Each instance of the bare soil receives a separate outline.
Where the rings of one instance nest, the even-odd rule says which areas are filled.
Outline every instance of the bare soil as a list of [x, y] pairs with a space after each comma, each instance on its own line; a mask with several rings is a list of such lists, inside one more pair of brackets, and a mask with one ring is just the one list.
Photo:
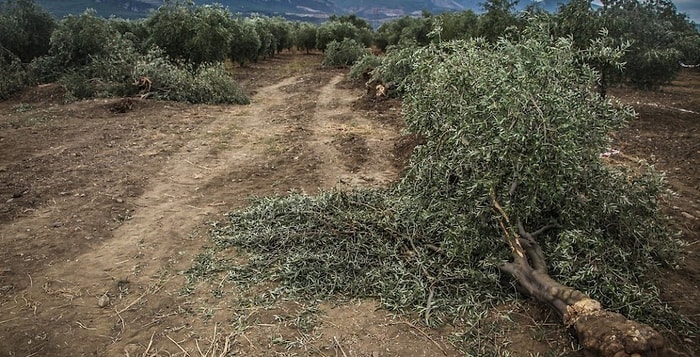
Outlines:
[[[235, 71], [236, 78], [252, 96], [252, 104], [244, 106], [190, 105], [133, 98], [96, 99], [64, 104], [62, 89], [54, 84], [33, 88], [0, 105], [0, 356], [214, 356], [225, 355], [268, 356], [272, 355], [355, 356], [460, 356], [454, 344], [465, 333], [462, 327], [429, 328], [408, 317], [393, 316], [372, 300], [324, 302], [316, 306], [285, 299], [242, 309], [234, 287], [227, 282], [203, 282], [186, 292], [184, 272], [209, 241], [208, 230], [212, 222], [224, 220], [223, 214], [246, 204], [251, 196], [282, 195], [292, 190], [314, 193], [321, 189], [387, 185], [396, 181], [417, 139], [401, 135], [400, 102], [389, 99], [372, 102], [362, 99], [365, 89], [346, 82], [344, 70], [320, 68], [321, 55], [285, 54]], [[700, 324], [699, 248], [700, 186], [700, 73], [688, 71], [661, 92], [649, 93], [620, 89], [612, 95], [635, 106], [640, 115], [627, 130], [616, 134], [614, 147], [629, 157], [647, 159], [666, 171], [677, 196], [665, 204], [683, 234], [685, 262], [678, 271], [658, 271], [666, 301], [681, 313]], [[520, 357], [532, 354], [573, 355], [570, 338], [547, 309], [524, 301], [488, 311], [489, 320], [499, 322], [503, 350]], [[680, 355], [695, 356], [698, 337], [668, 335]]]

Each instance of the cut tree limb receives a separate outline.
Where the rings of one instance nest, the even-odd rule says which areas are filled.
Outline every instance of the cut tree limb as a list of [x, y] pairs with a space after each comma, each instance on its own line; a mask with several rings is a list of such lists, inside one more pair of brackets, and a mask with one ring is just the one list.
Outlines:
[[565, 326], [574, 330], [579, 342], [587, 356], [618, 357], [661, 356], [664, 345], [664, 338], [650, 326], [630, 320], [620, 314], [604, 310], [601, 304], [580, 291], [560, 284], [549, 276], [543, 251], [535, 238], [546, 231], [556, 227], [556, 225], [545, 226], [533, 233], [527, 232], [520, 220], [517, 224], [518, 233], [514, 230], [507, 215], [493, 196], [493, 206], [501, 217], [499, 223], [512, 250], [513, 261], [502, 265], [501, 270], [513, 276], [518, 282], [523, 292], [539, 301], [547, 304], [559, 314]]

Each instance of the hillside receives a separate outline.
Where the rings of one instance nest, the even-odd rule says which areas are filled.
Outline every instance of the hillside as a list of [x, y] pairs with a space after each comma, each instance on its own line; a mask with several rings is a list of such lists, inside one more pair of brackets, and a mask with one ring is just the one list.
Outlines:
[[[481, 11], [481, 4], [483, 0], [330, 0], [236, 0], [206, 1], [198, 0], [196, 4], [220, 3], [235, 13], [246, 15], [253, 13], [258, 13], [271, 16], [283, 16], [292, 20], [304, 20], [314, 22], [319, 22], [334, 14], [345, 14], [354, 13], [366, 19], [379, 22], [402, 16], [418, 16], [424, 10], [434, 13], [472, 9], [477, 12]], [[44, 7], [55, 16], [60, 18], [70, 14], [79, 14], [90, 8], [95, 9], [100, 16], [108, 17], [112, 16], [124, 18], [141, 18], [145, 17], [163, 2], [159, 0], [68, 0], [64, 1], [46, 0], [37, 0], [37, 3]], [[523, 8], [532, 3], [549, 10], [555, 10], [559, 4], [567, 0], [522, 0], [518, 7]]]

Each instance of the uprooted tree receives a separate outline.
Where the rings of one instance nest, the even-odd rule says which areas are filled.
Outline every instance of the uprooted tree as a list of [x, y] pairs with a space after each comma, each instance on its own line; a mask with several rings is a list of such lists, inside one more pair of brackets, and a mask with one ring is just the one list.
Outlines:
[[[410, 131], [425, 138], [425, 143], [416, 148], [403, 179], [395, 186], [382, 190], [332, 191], [313, 196], [294, 194], [281, 198], [264, 198], [229, 216], [230, 223], [212, 234], [218, 250], [233, 245], [244, 247], [250, 254], [245, 265], [228, 267], [230, 280], [249, 285], [265, 279], [280, 282], [284, 291], [324, 298], [338, 294], [379, 297], [386, 307], [397, 310], [417, 309], [429, 324], [468, 315], [510, 295], [503, 273], [514, 277], [521, 291], [554, 308], [566, 326], [574, 329], [580, 344], [589, 354], [607, 356], [632, 356], [658, 351], [665, 341], [651, 326], [626, 319], [621, 313], [662, 327], [671, 314], [659, 301], [658, 291], [644, 275], [650, 268], [671, 262], [674, 243], [657, 201], [665, 194], [663, 177], [644, 164], [616, 165], [600, 157], [609, 147], [609, 133], [623, 126], [634, 114], [632, 110], [601, 99], [593, 91], [597, 73], [581, 64], [570, 40], [551, 38], [544, 30], [531, 27], [519, 41], [501, 40], [493, 44], [481, 40], [448, 42], [412, 51], [409, 59], [412, 72], [403, 82], [404, 116]], [[221, 270], [224, 265], [211, 263], [209, 259], [200, 259], [191, 272]], [[618, 312], [605, 311], [602, 306], [614, 307]]]
[[522, 291], [540, 301], [548, 304], [559, 314], [566, 325], [573, 327], [582, 346], [603, 356], [623, 356], [657, 350], [663, 346], [663, 337], [651, 327], [625, 319], [621, 315], [603, 310], [600, 303], [575, 289], [562, 285], [550, 277], [544, 253], [537, 238], [553, 230], [543, 244], [554, 245], [564, 243], [567, 235], [591, 238], [602, 241], [627, 240], [628, 248], [641, 251], [668, 239], [657, 231], [645, 232], [643, 226], [654, 226], [654, 203], [638, 201], [645, 198], [651, 201], [660, 193], [658, 183], [650, 182], [651, 176], [631, 177], [602, 162], [600, 155], [609, 145], [608, 132], [620, 127], [632, 114], [591, 96], [590, 89], [596, 76], [588, 68], [575, 66], [570, 40], [550, 40], [530, 34], [531, 38], [518, 43], [502, 41], [491, 47], [480, 44], [450, 44], [434, 50], [419, 63], [408, 91], [407, 122], [412, 131], [425, 136], [428, 142], [418, 153], [403, 185], [411, 183], [426, 197], [440, 197], [445, 189], [451, 191], [445, 198], [453, 205], [465, 205], [472, 220], [481, 221], [492, 237], [496, 227], [508, 243], [513, 260], [500, 266], [501, 270], [515, 277]]

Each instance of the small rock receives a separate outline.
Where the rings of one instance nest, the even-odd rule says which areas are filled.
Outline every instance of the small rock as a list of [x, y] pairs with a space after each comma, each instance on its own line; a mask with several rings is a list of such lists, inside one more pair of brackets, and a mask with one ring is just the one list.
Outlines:
[[56, 222], [51, 225], [55, 228], [57, 228], [63, 226], [63, 223], [61, 222]]
[[692, 215], [686, 212], [681, 212], [681, 215], [688, 219], [693, 220], [696, 218]]
[[104, 308], [109, 305], [110, 301], [110, 300], [109, 296], [105, 293], [98, 299], [98, 305], [100, 308]]
[[125, 201], [121, 198], [116, 198], [115, 200], [116, 202], [121, 204], [122, 203]]

